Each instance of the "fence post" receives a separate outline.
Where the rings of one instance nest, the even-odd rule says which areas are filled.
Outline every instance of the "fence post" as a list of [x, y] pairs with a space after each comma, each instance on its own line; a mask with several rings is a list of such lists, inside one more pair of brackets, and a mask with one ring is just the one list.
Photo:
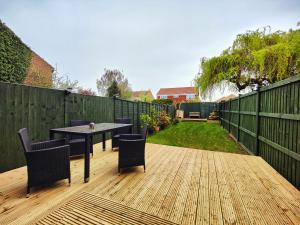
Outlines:
[[231, 123], [230, 125], [231, 121], [231, 100], [229, 100], [229, 111], [228, 109], [229, 114], [228, 125], [228, 131], [230, 134]]
[[137, 131], [140, 132], [140, 106], [139, 108], [140, 103], [138, 100], [137, 105]]
[[113, 120], [115, 123], [116, 117], [116, 96], [113, 96]]
[[240, 94], [238, 94], [238, 117], [237, 132], [237, 140], [239, 143], [240, 139]]
[[260, 124], [259, 120], [260, 104], [260, 89], [261, 88], [257, 87], [257, 91], [256, 106], [256, 140], [255, 145], [256, 155], [259, 155], [260, 154], [259, 149], [259, 132]]

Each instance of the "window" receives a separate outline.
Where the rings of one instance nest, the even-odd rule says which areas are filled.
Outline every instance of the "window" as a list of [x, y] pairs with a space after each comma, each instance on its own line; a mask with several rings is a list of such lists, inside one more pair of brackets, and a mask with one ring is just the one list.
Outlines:
[[167, 99], [167, 95], [162, 95], [161, 94], [160, 99]]
[[177, 98], [180, 96], [176, 94], [172, 97]]
[[187, 94], [186, 97], [188, 100], [194, 99], [195, 95], [193, 94]]

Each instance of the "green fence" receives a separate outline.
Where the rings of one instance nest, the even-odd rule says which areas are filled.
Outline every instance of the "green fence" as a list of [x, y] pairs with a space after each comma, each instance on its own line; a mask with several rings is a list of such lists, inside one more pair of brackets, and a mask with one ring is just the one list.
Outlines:
[[296, 76], [266, 87], [264, 87], [257, 91], [243, 95], [229, 101], [220, 103], [220, 112], [221, 125], [227, 130], [252, 154], [260, 156], [281, 174], [299, 189], [300, 187], [300, 76]]
[[[85, 96], [77, 94], [68, 94], [64, 91], [51, 89], [33, 87], [22, 85], [4, 83], [0, 83], [0, 172], [2, 172], [25, 165], [25, 159], [17, 135], [17, 131], [23, 127], [27, 127], [29, 131], [30, 137], [33, 141], [38, 141], [48, 139], [49, 135], [49, 129], [54, 128], [68, 126], [70, 119], [85, 119], [99, 123], [102, 122], [113, 122], [115, 118], [122, 117], [127, 117], [131, 118], [134, 125], [134, 131], [138, 132], [140, 127], [139, 116], [142, 113], [149, 113], [151, 106], [158, 110], [164, 109], [174, 117], [175, 112], [175, 108], [172, 106], [153, 104], [142, 102], [135, 102], [104, 97], [92, 96]], [[101, 141], [100, 135], [95, 141]]]
[[216, 111], [218, 111], [218, 103], [212, 102], [199, 102], [197, 103], [181, 103], [180, 105], [180, 109], [183, 110], [184, 110], [184, 116], [185, 118], [189, 117], [189, 113], [192, 112], [200, 112], [200, 118], [208, 118], [211, 112]]

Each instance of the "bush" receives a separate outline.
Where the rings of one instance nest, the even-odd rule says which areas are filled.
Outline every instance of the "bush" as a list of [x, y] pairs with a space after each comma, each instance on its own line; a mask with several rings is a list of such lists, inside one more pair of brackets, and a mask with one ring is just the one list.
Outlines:
[[14, 83], [23, 83], [27, 74], [31, 59], [31, 51], [4, 23], [0, 19], [0, 81]]
[[146, 114], [142, 114], [140, 115], [140, 119], [142, 123], [147, 123], [149, 126], [149, 133], [153, 133], [155, 130], [157, 126], [158, 128], [159, 122], [158, 118], [157, 113], [154, 108], [151, 108], [151, 110], [150, 115]]
[[171, 121], [171, 116], [170, 118], [169, 114], [167, 114], [166, 110], [161, 110], [159, 120], [159, 124], [161, 128], [162, 129], [163, 129], [170, 125]]
[[154, 99], [152, 102], [152, 103], [157, 104], [163, 104], [172, 105], [173, 104], [173, 100], [171, 99]]

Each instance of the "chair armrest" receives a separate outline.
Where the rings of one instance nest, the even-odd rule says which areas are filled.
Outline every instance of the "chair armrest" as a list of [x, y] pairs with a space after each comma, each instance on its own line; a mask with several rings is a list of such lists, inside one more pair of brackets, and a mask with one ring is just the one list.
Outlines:
[[70, 154], [70, 146], [68, 145], [64, 145], [56, 147], [43, 149], [29, 152], [26, 153], [26, 158], [30, 161], [37, 161], [35, 160], [42, 161], [49, 161], [49, 162], [54, 159], [69, 158]]
[[56, 140], [52, 140], [41, 142], [33, 143], [31, 146], [33, 151], [37, 150], [44, 149], [52, 148], [64, 145], [66, 144], [66, 139], [54, 139]]
[[126, 140], [130, 140], [143, 139], [141, 134], [120, 134], [120, 139]]
[[27, 165], [29, 171], [34, 172], [40, 173], [40, 171], [59, 171], [62, 169], [69, 169], [70, 167], [70, 146], [68, 145], [64, 145], [62, 146], [44, 149], [28, 152], [26, 153]]

